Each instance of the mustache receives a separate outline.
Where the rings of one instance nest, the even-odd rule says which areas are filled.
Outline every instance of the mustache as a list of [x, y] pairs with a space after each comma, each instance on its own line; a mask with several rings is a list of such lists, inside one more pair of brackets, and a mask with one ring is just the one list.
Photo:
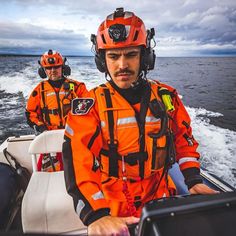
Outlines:
[[122, 69], [124, 70], [120, 70], [115, 73], [115, 76], [119, 76], [119, 75], [124, 73], [127, 74], [134, 75], [135, 72], [131, 70], [127, 69]]

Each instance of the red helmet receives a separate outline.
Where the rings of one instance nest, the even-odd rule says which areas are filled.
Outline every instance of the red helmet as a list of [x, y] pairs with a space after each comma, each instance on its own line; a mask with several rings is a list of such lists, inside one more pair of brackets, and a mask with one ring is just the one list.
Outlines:
[[151, 46], [151, 40], [155, 42], [154, 38], [155, 32], [154, 27], [146, 31], [143, 21], [132, 12], [125, 11], [125, 13], [123, 8], [117, 8], [115, 12], [109, 15], [106, 19], [99, 27], [97, 34], [97, 36], [93, 34], [91, 36], [91, 40], [96, 49], [95, 56], [95, 62], [97, 67], [100, 72], [107, 72], [107, 70], [104, 53], [103, 52], [104, 49], [108, 49], [128, 47], [135, 46], [143, 46], [141, 54], [141, 63], [140, 70], [145, 72], [146, 74], [148, 70], [154, 69], [155, 61], [155, 52]]
[[97, 46], [96, 50], [105, 49], [118, 48], [134, 46], [142, 46], [146, 47], [147, 33], [143, 21], [132, 12], [124, 11], [123, 8], [117, 8], [116, 11], [108, 16], [105, 21], [103, 21], [98, 30], [96, 40]]
[[60, 53], [57, 52], [50, 49], [49, 50], [49, 51], [44, 53], [41, 57], [40, 63], [42, 67], [47, 68], [47, 67], [58, 66], [62, 66], [64, 62], [63, 58]]

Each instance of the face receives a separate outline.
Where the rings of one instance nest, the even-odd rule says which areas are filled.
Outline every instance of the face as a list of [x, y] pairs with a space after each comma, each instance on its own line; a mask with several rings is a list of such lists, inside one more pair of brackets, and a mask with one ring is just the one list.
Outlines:
[[105, 58], [108, 71], [111, 77], [114, 82], [119, 88], [126, 89], [130, 87], [132, 83], [136, 81], [138, 77], [140, 65], [140, 60], [141, 48], [139, 47], [127, 47], [129, 48], [107, 49], [105, 53]]
[[62, 78], [62, 66], [54, 66], [56, 67], [45, 68], [45, 69], [47, 76], [50, 80], [56, 81]]

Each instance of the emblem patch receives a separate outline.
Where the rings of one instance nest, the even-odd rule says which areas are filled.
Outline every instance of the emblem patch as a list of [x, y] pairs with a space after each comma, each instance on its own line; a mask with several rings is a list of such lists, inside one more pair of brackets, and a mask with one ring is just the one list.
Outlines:
[[72, 111], [71, 111], [73, 115], [84, 115], [88, 113], [91, 108], [94, 104], [94, 99], [92, 98], [77, 98], [72, 100]]

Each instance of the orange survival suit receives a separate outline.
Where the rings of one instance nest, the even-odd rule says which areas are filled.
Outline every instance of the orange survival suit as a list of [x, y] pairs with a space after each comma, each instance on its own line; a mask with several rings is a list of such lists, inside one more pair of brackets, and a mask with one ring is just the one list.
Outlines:
[[82, 97], [88, 91], [83, 83], [63, 77], [64, 81], [60, 88], [56, 88], [52, 86], [48, 80], [40, 82], [33, 91], [30, 96], [27, 104], [26, 111], [27, 123], [33, 128], [38, 127], [45, 127], [47, 130], [62, 129], [64, 128], [68, 111], [70, 111], [71, 100], [77, 97]]
[[[189, 188], [195, 184], [202, 181], [199, 177], [199, 155], [196, 151], [198, 144], [193, 138], [190, 123], [190, 118], [176, 92], [173, 88], [158, 82], [147, 81], [143, 89], [141, 102], [132, 106], [109, 82], [92, 90], [87, 99], [74, 99], [72, 106], [72, 111], [68, 116], [63, 147], [63, 158], [67, 190], [73, 198], [76, 211], [85, 225], [89, 225], [96, 220], [106, 215], [119, 216], [140, 216], [142, 207], [147, 201], [158, 198], [168, 196], [175, 193], [175, 187], [167, 171], [175, 156], [185, 177], [185, 181]], [[163, 87], [171, 96], [175, 109], [167, 115], [159, 91]], [[162, 117], [172, 117], [167, 119]]]

